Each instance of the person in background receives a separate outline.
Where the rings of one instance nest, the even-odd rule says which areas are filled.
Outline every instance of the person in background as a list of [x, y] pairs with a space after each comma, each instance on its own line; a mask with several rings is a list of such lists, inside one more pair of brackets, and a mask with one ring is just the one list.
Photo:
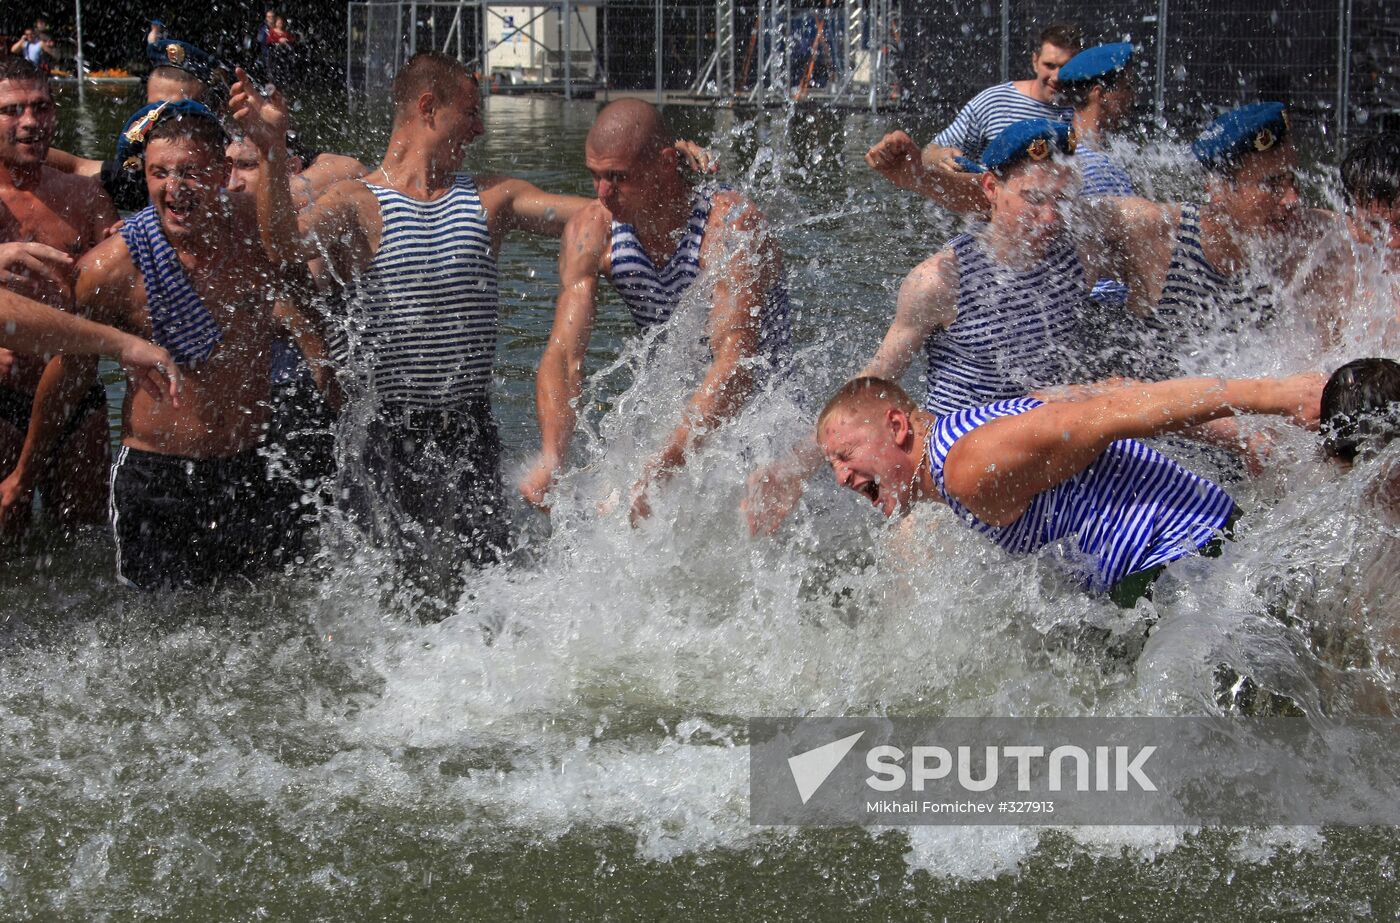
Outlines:
[[1082, 31], [1077, 25], [1056, 22], [1041, 31], [1031, 54], [1033, 77], [996, 85], [980, 92], [962, 108], [952, 123], [935, 137], [923, 152], [924, 164], [952, 170], [962, 169], [955, 158], [976, 161], [988, 143], [1010, 125], [1021, 120], [1038, 118], [1068, 122], [1073, 118], [1072, 110], [1054, 103], [1055, 82], [1060, 68], [1081, 50], [1083, 42]]

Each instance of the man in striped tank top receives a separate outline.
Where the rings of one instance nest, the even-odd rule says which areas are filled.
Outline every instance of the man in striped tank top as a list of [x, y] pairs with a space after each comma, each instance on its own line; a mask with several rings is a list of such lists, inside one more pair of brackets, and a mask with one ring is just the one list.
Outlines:
[[[926, 411], [942, 413], [1021, 395], [1037, 388], [1092, 378], [1085, 370], [1090, 348], [1080, 321], [1092, 274], [1063, 231], [1064, 205], [1078, 190], [1075, 172], [1064, 160], [1074, 150], [1065, 124], [1028, 119], [1003, 132], [982, 156], [986, 171], [974, 179], [974, 193], [991, 207], [988, 222], [974, 233], [962, 234], [908, 274], [899, 291], [894, 318], [877, 351], [859, 374], [899, 380], [921, 350], [926, 356]], [[821, 465], [816, 446], [807, 439], [788, 456], [753, 475], [745, 507], [753, 531], [774, 531], [801, 496], [802, 482]], [[918, 168], [941, 184], [953, 173]]]
[[1057, 83], [1057, 98], [1069, 103], [1074, 111], [1072, 126], [1076, 142], [1075, 161], [1082, 174], [1080, 194], [1089, 197], [1106, 195], [1129, 196], [1136, 194], [1131, 179], [1121, 164], [1104, 149], [1108, 136], [1122, 129], [1131, 116], [1136, 96], [1132, 43], [1115, 43], [1092, 47], [1077, 54], [1060, 71]]
[[[459, 174], [468, 145], [483, 134], [479, 86], [464, 66], [450, 56], [426, 52], [415, 55], [395, 77], [392, 90], [394, 121], [383, 163], [365, 178], [340, 182], [299, 215], [293, 208], [285, 170], [273, 170], [259, 190], [259, 210], [266, 248], [288, 262], [324, 258], [332, 276], [345, 282], [349, 314], [340, 358], [350, 375], [344, 425], [363, 428], [348, 434], [361, 448], [340, 461], [347, 512], [389, 552], [430, 599], [446, 600], [459, 585], [462, 560], [482, 565], [499, 559], [508, 542], [507, 511], [500, 485], [500, 441], [488, 398], [498, 325], [497, 254], [507, 232], [518, 229], [556, 236], [588, 199], [546, 193], [519, 178]], [[286, 104], [262, 97], [242, 73], [229, 106], [268, 161], [286, 159]]]
[[1078, 26], [1057, 22], [1041, 31], [1031, 55], [1033, 78], [999, 84], [982, 91], [966, 104], [949, 126], [939, 133], [923, 152], [923, 164], [951, 171], [959, 170], [955, 158], [963, 157], [977, 161], [987, 145], [1009, 125], [1025, 119], [1045, 119], [1069, 122], [1072, 116], [1071, 109], [1055, 105], [1054, 94], [1058, 70], [1082, 48], [1082, 32]]
[[619, 100], [602, 109], [588, 135], [584, 153], [599, 197], [573, 217], [565, 231], [560, 258], [560, 289], [553, 328], [537, 376], [537, 409], [544, 448], [520, 485], [521, 494], [540, 507], [564, 459], [576, 421], [574, 403], [581, 392], [584, 360], [596, 313], [598, 278], [608, 278], [641, 330], [668, 321], [694, 283], [708, 272], [715, 277], [707, 324], [711, 360], [704, 378], [663, 447], [647, 462], [634, 490], [631, 517], [634, 524], [649, 514], [646, 489], [680, 465], [702, 434], [738, 413], [763, 376], [786, 365], [789, 347], [787, 296], [779, 246], [752, 201], [737, 191], [693, 186], [680, 172], [674, 139], [657, 108], [639, 100]]
[[[1158, 203], [1137, 197], [1108, 195], [1076, 201], [1067, 229], [1084, 265], [1097, 267], [1091, 278], [1119, 278], [1128, 288], [1127, 308], [1147, 323], [1127, 330], [1138, 340], [1132, 348], [1145, 364], [1144, 373], [1161, 374], [1210, 370], [1186, 367], [1191, 335], [1230, 333], [1269, 322], [1276, 304], [1286, 304], [1322, 350], [1332, 345], [1337, 335], [1342, 275], [1350, 261], [1347, 225], [1333, 212], [1303, 207], [1297, 188], [1298, 160], [1286, 111], [1281, 103], [1254, 103], [1225, 113], [1207, 125], [1192, 148], [1207, 175], [1203, 203]], [[991, 203], [969, 193], [974, 178], [925, 168], [902, 147], [876, 145], [867, 160], [893, 182], [963, 214], [988, 216]]]
[[[281, 273], [251, 241], [259, 234], [254, 202], [227, 191], [226, 137], [216, 117], [200, 103], [184, 101], [157, 108], [126, 134], [143, 169], [151, 205], [125, 221], [121, 233], [108, 238], [79, 261], [75, 289], [76, 305], [95, 319], [142, 336], [167, 349], [183, 369], [183, 389], [177, 401], [159, 401], [144, 389], [128, 389], [123, 410], [121, 447], [111, 473], [111, 520], [117, 547], [118, 578], [125, 584], [146, 590], [211, 583], [231, 576], [246, 576], [278, 561], [282, 524], [269, 496], [267, 466], [258, 449], [268, 417], [270, 347], [276, 325], [271, 307], [282, 292]], [[63, 355], [58, 374], [64, 382], [91, 375], [91, 362]], [[44, 411], [47, 439], [57, 434], [58, 416]]]
[[932, 500], [947, 503], [965, 524], [1013, 554], [1035, 553], [1050, 545], [1068, 545], [1073, 565], [1089, 591], [1107, 593], [1124, 606], [1149, 593], [1152, 580], [1169, 562], [1209, 550], [1232, 520], [1236, 505], [1222, 489], [1137, 441], [1242, 414], [1278, 415], [1314, 429], [1318, 423], [1325, 375], [1307, 374], [1277, 379], [1185, 379], [1111, 386], [1075, 400], [1047, 404], [1032, 398], [1013, 399], [936, 416], [923, 411], [892, 381], [871, 377], [856, 378], [836, 392], [817, 419], [817, 442], [839, 483], [864, 496], [887, 517], [906, 512], [914, 503]]

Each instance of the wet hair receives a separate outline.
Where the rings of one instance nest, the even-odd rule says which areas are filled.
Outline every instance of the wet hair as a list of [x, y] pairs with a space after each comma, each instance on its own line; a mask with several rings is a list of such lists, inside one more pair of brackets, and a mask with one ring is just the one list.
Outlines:
[[230, 139], [221, 125], [207, 117], [175, 114], [162, 119], [150, 131], [146, 138], [146, 147], [154, 140], [163, 139], [170, 140], [187, 139], [209, 148], [222, 161]]
[[887, 403], [907, 413], [913, 413], [917, 408], [916, 403], [900, 385], [887, 379], [873, 376], [861, 376], [846, 382], [827, 402], [818, 416], [815, 430], [819, 433], [828, 418], [836, 412], [865, 404]]
[[453, 57], [437, 52], [425, 51], [414, 54], [394, 78], [391, 93], [396, 118], [406, 113], [423, 93], [430, 92], [438, 99], [451, 100], [459, 94], [458, 84], [464, 77], [475, 82], [474, 77], [464, 64]]
[[1041, 30], [1031, 50], [1033, 55], [1038, 55], [1045, 44], [1049, 44], [1069, 50], [1076, 53], [1082, 49], [1084, 40], [1083, 31], [1078, 25], [1066, 22], [1055, 22]]
[[16, 55], [0, 55], [0, 80], [27, 81], [40, 82], [47, 86], [49, 82], [49, 75], [24, 57]]
[[1390, 206], [1400, 202], [1400, 132], [1386, 132], [1367, 137], [1352, 146], [1341, 165], [1341, 179], [1347, 203], [1353, 206], [1375, 204]]
[[1364, 450], [1371, 452], [1386, 445], [1400, 433], [1400, 363], [1384, 358], [1366, 358], [1349, 362], [1333, 373], [1323, 389], [1321, 401], [1321, 428], [1324, 448], [1330, 456], [1350, 462]]

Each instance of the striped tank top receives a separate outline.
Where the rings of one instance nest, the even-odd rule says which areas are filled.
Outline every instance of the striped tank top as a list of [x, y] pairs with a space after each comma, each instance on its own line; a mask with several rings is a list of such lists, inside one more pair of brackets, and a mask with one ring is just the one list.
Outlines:
[[[1129, 175], [1117, 161], [1106, 153], [1081, 142], [1074, 155], [1081, 173], [1082, 183], [1079, 194], [1087, 199], [1105, 196], [1134, 196], [1136, 192]], [[1126, 286], [1117, 280], [1101, 279], [1095, 282], [1090, 297], [1097, 302], [1109, 306], [1125, 306], [1129, 294]]]
[[476, 184], [468, 175], [458, 175], [448, 193], [432, 201], [422, 201], [388, 188], [365, 183], [379, 202], [383, 229], [379, 248], [359, 281], [352, 301], [345, 347], [348, 366], [359, 375], [379, 403], [446, 409], [487, 393], [495, 352], [498, 324], [498, 272], [486, 216]]
[[[611, 283], [628, 308], [638, 328], [645, 329], [668, 321], [699, 274], [701, 249], [714, 195], [727, 187], [707, 186], [696, 189], [685, 231], [669, 261], [658, 269], [644, 249], [632, 224], [612, 221], [609, 259]], [[759, 355], [765, 356], [774, 367], [784, 365], [789, 355], [791, 342], [788, 293], [785, 276], [766, 294], [759, 322]]]
[[1241, 278], [1225, 276], [1209, 263], [1204, 253], [1201, 241], [1199, 206], [1193, 203], [1182, 204], [1171, 259], [1161, 296], [1153, 312], [1152, 325], [1161, 337], [1161, 343], [1178, 355], [1180, 343], [1194, 333], [1237, 334], [1246, 326], [1263, 324], [1273, 314], [1267, 287], [1247, 285]]
[[1083, 574], [1089, 590], [1103, 592], [1128, 575], [1190, 555], [1217, 536], [1235, 507], [1232, 499], [1222, 489], [1135, 440], [1114, 441], [1091, 466], [1068, 480], [1036, 496], [1022, 516], [1002, 528], [981, 521], [947, 492], [943, 479], [947, 454], [960, 437], [994, 419], [1021, 414], [1041, 405], [1037, 399], [1021, 398], [956, 412], [937, 419], [928, 441], [930, 471], [937, 490], [960, 518], [1012, 554], [1029, 554], [1055, 543], [1068, 544], [1073, 568]]
[[193, 365], [207, 360], [224, 336], [222, 330], [191, 284], [175, 250], [165, 238], [154, 206], [148, 206], [122, 223], [120, 233], [143, 280], [154, 342], [166, 349], [179, 365]]
[[937, 415], [1022, 395], [1038, 387], [1067, 383], [1083, 346], [1079, 321], [1086, 293], [1085, 275], [1075, 249], [1066, 240], [1058, 241], [1041, 262], [1026, 270], [1011, 270], [992, 259], [973, 235], [963, 234], [949, 242], [957, 261], [959, 277], [956, 317], [948, 327], [934, 332], [925, 342], [928, 388], [925, 409]]
[[1080, 193], [1083, 197], [1116, 196], [1132, 196], [1136, 194], [1130, 176], [1118, 162], [1105, 152], [1089, 147], [1081, 142], [1075, 153], [1075, 160], [1081, 172], [1082, 182]]

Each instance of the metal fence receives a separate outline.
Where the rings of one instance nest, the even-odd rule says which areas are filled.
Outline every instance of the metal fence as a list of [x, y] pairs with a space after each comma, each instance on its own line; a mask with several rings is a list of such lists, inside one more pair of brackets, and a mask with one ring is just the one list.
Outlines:
[[[1082, 24], [1090, 43], [1131, 40], [1139, 49], [1138, 77], [1147, 110], [1159, 123], [1189, 131], [1220, 109], [1263, 98], [1288, 102], [1303, 133], [1335, 143], [1351, 130], [1396, 123], [1400, 92], [1400, 4], [1394, 0], [926, 0], [551, 0], [529, 6], [568, 21], [586, 7], [592, 32], [588, 50], [555, 50], [553, 78], [571, 92], [584, 77], [590, 89], [649, 90], [712, 98], [721, 104], [815, 99], [861, 106], [914, 105], [947, 119], [975, 92], [995, 82], [1029, 76], [1031, 43], [1042, 27], [1059, 20]], [[489, 55], [493, 24], [503, 0], [362, 0], [348, 5], [347, 72], [352, 91], [383, 94], [397, 67], [412, 51], [431, 46], [480, 65]]]
[[1157, 122], [1189, 131], [1222, 109], [1261, 99], [1287, 102], [1303, 132], [1336, 148], [1351, 130], [1394, 125], [1400, 97], [1400, 4], [1387, 0], [1144, 0], [1129, 2], [1070, 0], [944, 0], [936, 5], [905, 1], [900, 12], [899, 78], [904, 95], [948, 118], [969, 96], [994, 82], [1030, 76], [1029, 58], [1035, 35], [1053, 21], [1073, 22], [1085, 27], [1087, 42], [1133, 41], [1140, 55], [1139, 86]]

